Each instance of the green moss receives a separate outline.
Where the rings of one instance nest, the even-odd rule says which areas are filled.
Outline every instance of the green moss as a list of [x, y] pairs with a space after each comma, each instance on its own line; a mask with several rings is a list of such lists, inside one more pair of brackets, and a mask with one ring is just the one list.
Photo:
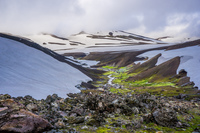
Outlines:
[[196, 98], [200, 98], [200, 95], [195, 94], [191, 95], [187, 95], [189, 96], [184, 99], [190, 101], [192, 99]]
[[122, 89], [110, 88], [110, 90], [109, 91], [113, 93], [118, 94], [118, 93], [121, 94], [126, 94], [134, 91], [130, 90], [131, 89]]
[[[154, 130], [153, 132], [155, 132], [155, 130], [157, 131], [170, 132], [175, 132], [176, 130], [172, 128], [160, 126], [154, 123], [149, 123], [144, 126], [147, 126], [149, 128], [155, 129]], [[148, 131], [148, 132], [152, 132], [152, 131]]]
[[105, 85], [108, 81], [107, 75], [105, 78], [104, 76], [101, 80], [93, 81], [92, 84], [93, 85], [96, 87], [101, 87]]
[[171, 82], [160, 82], [156, 83], [152, 83], [152, 86], [158, 87], [161, 86], [175, 86], [175, 84]]
[[123, 126], [121, 127], [125, 129], [127, 127], [125, 125], [121, 125]]
[[115, 73], [111, 76], [121, 80], [125, 80], [132, 76], [137, 75], [134, 73], [129, 74], [125, 72], [126, 73]]
[[112, 71], [108, 71], [103, 74], [103, 75], [107, 76], [105, 75], [111, 75], [116, 73]]
[[102, 66], [102, 68], [107, 69], [116, 69], [118, 67], [112, 66]]
[[180, 89], [182, 88], [178, 88], [170, 86], [164, 86], [156, 87], [149, 86], [145, 87], [138, 87], [134, 89], [136, 93], [145, 93], [147, 92], [154, 95], [158, 95], [169, 96], [176, 96], [180, 94], [180, 93], [184, 93], [184, 90]]
[[[155, 95], [174, 96], [176, 96], [180, 94], [180, 93], [185, 94], [191, 94], [186, 98], [189, 100], [192, 98], [196, 97], [200, 97], [194, 93], [196, 92], [192, 90], [192, 86], [182, 87], [176, 85], [176, 83], [180, 80], [176, 78], [166, 77], [160, 77], [157, 75], [156, 74], [148, 78], [140, 80], [132, 81], [129, 80], [129, 78], [134, 76], [140, 74], [140, 72], [134, 73], [128, 73], [131, 67], [119, 67], [121, 68], [110, 66], [103, 66], [103, 68], [108, 70], [110, 70], [103, 75], [106, 76], [110, 75], [115, 78], [114, 79], [112, 82], [115, 84], [117, 84], [123, 86], [123, 88], [129, 88], [127, 89], [115, 89], [111, 88], [110, 91], [117, 94], [123, 94], [132, 93], [134, 89], [137, 93], [143, 93], [148, 92]], [[97, 83], [96, 84], [97, 88], [98, 87], [103, 84]], [[109, 80], [105, 80], [104, 85]]]
[[118, 70], [119, 73], [128, 72], [129, 68], [130, 70], [130, 65], [129, 67], [120, 67]]
[[[117, 78], [113, 80], [113, 83], [116, 83], [122, 85], [126, 87], [133, 87], [148, 86], [152, 86], [156, 87], [163, 86], [175, 86], [175, 83], [169, 82], [158, 82], [152, 83], [148, 82], [148, 81], [147, 79], [134, 81], [127, 81], [123, 80], [126, 79], [126, 78], [125, 76], [121, 78]], [[127, 77], [129, 77], [128, 75]]]
[[102, 127], [100, 127], [95, 131], [98, 133], [110, 133], [111, 129], [106, 128]]
[[194, 108], [190, 110], [189, 109], [189, 113], [193, 115], [194, 118], [189, 122], [187, 123], [189, 123], [191, 127], [190, 127], [186, 130], [191, 131], [192, 131], [196, 128], [197, 128], [200, 122], [200, 117], [199, 113], [200, 115], [200, 110], [198, 108]]
[[169, 78], [165, 78], [158, 82], [148, 82], [155, 77], [155, 75], [151, 77], [141, 80], [133, 81], [128, 81], [127, 79], [130, 77], [132, 77], [140, 73], [127, 73], [128, 69], [129, 68], [124, 67], [117, 70], [116, 71], [118, 72], [110, 72], [108, 73], [113, 75], [111, 76], [116, 78], [113, 80], [113, 84], [114, 83], [126, 86], [127, 87], [133, 87], [148, 86], [156, 86], [154, 87], [163, 86], [175, 86], [175, 83], [169, 82], [167, 79]]

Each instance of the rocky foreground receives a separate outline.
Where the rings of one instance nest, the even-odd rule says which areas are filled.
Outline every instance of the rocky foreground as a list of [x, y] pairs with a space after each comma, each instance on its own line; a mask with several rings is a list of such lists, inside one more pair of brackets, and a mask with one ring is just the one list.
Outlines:
[[74, 94], [68, 94], [68, 98], [60, 98], [55, 94], [51, 96], [49, 95], [46, 99], [36, 100], [30, 96], [13, 98], [8, 95], [0, 95], [0, 132], [42, 132], [51, 130], [51, 132], [92, 132], [154, 132], [158, 131], [171, 132], [179, 131], [192, 132], [200, 132], [200, 98], [195, 98], [189, 102], [184, 100], [188, 95], [181, 95], [174, 97], [155, 96], [148, 93], [140, 94], [129, 94], [125, 95], [112, 93], [105, 89], [98, 89], [96, 90], [85, 90], [80, 93]]

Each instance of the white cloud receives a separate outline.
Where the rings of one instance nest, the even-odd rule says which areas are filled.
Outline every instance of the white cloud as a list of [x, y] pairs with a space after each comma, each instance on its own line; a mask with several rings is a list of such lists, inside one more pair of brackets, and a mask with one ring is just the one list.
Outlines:
[[0, 32], [10, 32], [16, 34], [29, 34], [43, 32], [48, 32], [63, 35], [67, 35], [79, 32], [79, 31], [84, 30], [87, 32], [91, 32], [115, 30], [125, 30], [148, 35], [153, 35], [158, 34], [168, 35], [173, 33], [175, 35], [180, 35], [180, 33], [187, 33], [188, 36], [200, 36], [200, 31], [198, 30], [200, 27], [200, 8], [199, 10], [200, 0], [169, 0], [165, 1], [157, 0], [116, 0], [56, 0], [33, 0], [35, 1], [27, 0], [22, 0], [18, 1], [14, 0], [0, 0]]

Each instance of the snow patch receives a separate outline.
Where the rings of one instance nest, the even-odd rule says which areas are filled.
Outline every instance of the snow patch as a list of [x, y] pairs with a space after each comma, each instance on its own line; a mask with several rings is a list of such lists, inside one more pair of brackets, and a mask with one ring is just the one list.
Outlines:
[[117, 31], [113, 34], [116, 35], [128, 36], [130, 35], [134, 37], [136, 37], [139, 39], [130, 38], [116, 37], [108, 36], [108, 31], [107, 33], [101, 32], [103, 33], [91, 34], [84, 33], [82, 34], [78, 34], [72, 35], [67, 38], [70, 40], [63, 40], [52, 36], [47, 34], [31, 35], [25, 37], [30, 39], [44, 47], [48, 48], [60, 54], [62, 54], [72, 52], [85, 52], [85, 53], [98, 51], [102, 52], [107, 51], [113, 51], [122, 49], [129, 50], [129, 48], [135, 47], [136, 45], [136, 49], [139, 46], [143, 47], [142, 44], [143, 46], [148, 48], [152, 48], [152, 46], [156, 47], [165, 46], [164, 44], [156, 44], [159, 43], [164, 43], [161, 41], [157, 40], [129, 33], [121, 32], [122, 31]]
[[81, 92], [75, 86], [83, 81], [86, 82], [91, 79], [78, 70], [65, 63], [61, 62], [46, 54], [38, 50], [25, 45], [19, 42], [7, 39], [0, 37], [0, 74], [1, 72], [0, 80], [1, 94], [6, 94], [7, 93], [14, 97], [21, 96], [30, 95], [37, 99], [46, 98], [47, 95], [56, 94], [61, 97], [66, 97], [66, 93], [72, 93]]

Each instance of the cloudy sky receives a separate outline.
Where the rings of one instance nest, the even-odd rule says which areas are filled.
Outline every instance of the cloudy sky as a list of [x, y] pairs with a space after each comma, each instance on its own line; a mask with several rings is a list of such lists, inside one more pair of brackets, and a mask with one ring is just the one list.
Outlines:
[[58, 35], [67, 36], [71, 34], [77, 33], [83, 30], [87, 32], [107, 31], [120, 30], [130, 31], [138, 34], [142, 34], [150, 36], [163, 36], [168, 35], [195, 36], [200, 37], [200, 0], [0, 0], [0, 32], [7, 32], [17, 34], [36, 34], [42, 32], [46, 32], [53, 33]]

